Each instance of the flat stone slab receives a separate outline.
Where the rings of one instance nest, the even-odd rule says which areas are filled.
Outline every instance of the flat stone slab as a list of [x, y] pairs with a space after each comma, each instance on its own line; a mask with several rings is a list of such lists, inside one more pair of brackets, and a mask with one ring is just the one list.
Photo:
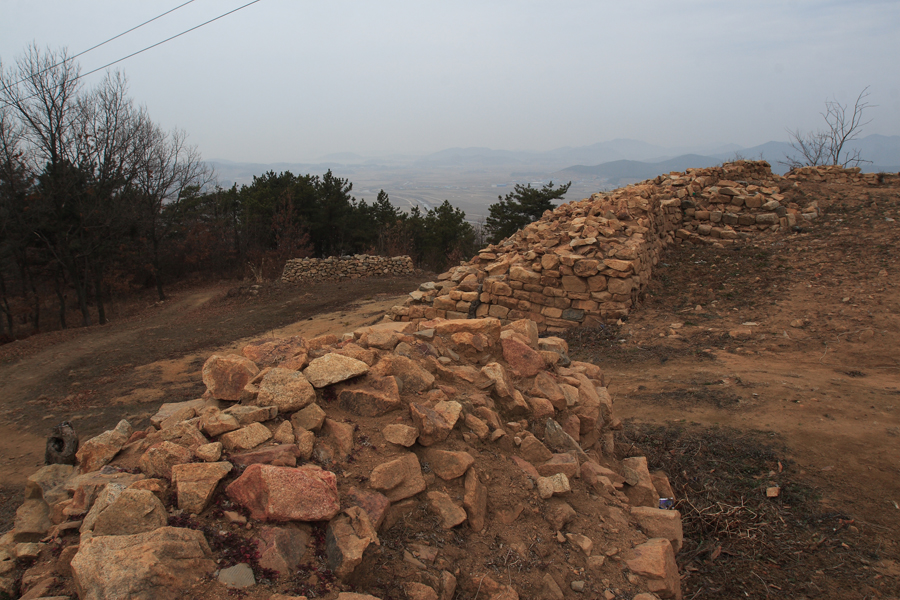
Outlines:
[[319, 358], [312, 360], [307, 368], [303, 370], [303, 374], [315, 388], [320, 388], [337, 383], [365, 374], [369, 368], [366, 363], [350, 357], [334, 353], [330, 353]]

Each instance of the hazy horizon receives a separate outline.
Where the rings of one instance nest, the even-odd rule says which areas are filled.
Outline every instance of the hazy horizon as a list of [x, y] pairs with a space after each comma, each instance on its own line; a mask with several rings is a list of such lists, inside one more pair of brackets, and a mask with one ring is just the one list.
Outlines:
[[[163, 128], [183, 128], [205, 158], [258, 163], [315, 161], [339, 152], [364, 156], [425, 155], [446, 149], [475, 147], [538, 152], [627, 137], [663, 147], [688, 148], [735, 144], [746, 147], [787, 139], [787, 128], [816, 129], [826, 98], [852, 104], [861, 90], [870, 85], [871, 121], [862, 134], [900, 135], [900, 86], [895, 63], [900, 51], [900, 3], [889, 1], [766, 1], [743, 5], [705, 0], [616, 4], [579, 1], [555, 3], [496, 1], [436, 5], [405, 0], [365, 4], [343, 1], [321, 3], [264, 0], [114, 66], [128, 76], [131, 94]], [[177, 6], [178, 0], [126, 3], [103, 0], [81, 3], [6, 0], [0, 25], [0, 59], [7, 70], [30, 43], [77, 53]], [[84, 73], [245, 4], [246, 0], [196, 0], [181, 9], [79, 58]], [[84, 79], [91, 86], [102, 73]]]

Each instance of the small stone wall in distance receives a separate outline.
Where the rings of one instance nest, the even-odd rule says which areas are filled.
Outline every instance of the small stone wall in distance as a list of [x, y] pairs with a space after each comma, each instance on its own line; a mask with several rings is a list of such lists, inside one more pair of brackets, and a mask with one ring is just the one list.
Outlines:
[[332, 257], [322, 259], [310, 258], [300, 258], [288, 260], [283, 271], [281, 281], [285, 283], [296, 283], [306, 281], [316, 281], [350, 279], [383, 275], [399, 276], [414, 274], [412, 259], [408, 256], [388, 257], [365, 255], [359, 255]]

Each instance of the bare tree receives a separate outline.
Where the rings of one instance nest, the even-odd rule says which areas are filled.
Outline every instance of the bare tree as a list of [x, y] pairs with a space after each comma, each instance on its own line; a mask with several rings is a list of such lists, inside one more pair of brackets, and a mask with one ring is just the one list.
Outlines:
[[60, 302], [60, 322], [65, 328], [66, 290], [70, 284], [75, 290], [84, 325], [90, 325], [89, 301], [92, 291], [100, 323], [105, 323], [104, 297], [109, 295], [110, 273], [134, 260], [134, 240], [145, 240], [159, 295], [163, 299], [160, 246], [175, 229], [179, 203], [186, 197], [194, 197], [213, 177], [183, 131], [163, 132], [150, 118], [145, 110], [128, 97], [126, 78], [119, 72], [108, 73], [103, 81], [86, 89], [81, 87], [79, 67], [65, 50], [43, 50], [32, 44], [10, 69], [0, 63], [0, 319], [5, 315], [11, 333], [7, 280], [13, 282], [21, 296], [35, 298], [32, 320], [37, 331], [41, 301], [31, 269], [43, 280], [53, 279]]
[[[84, 91], [79, 80], [80, 69], [65, 51], [40, 50], [34, 44], [17, 60], [15, 69], [0, 72], [0, 103], [19, 123], [28, 167], [38, 183], [30, 211], [31, 221], [23, 230], [29, 243], [39, 240], [50, 257], [46, 266], [66, 275], [75, 288], [84, 326], [92, 323], [87, 300], [93, 288], [100, 324], [106, 323], [102, 284], [104, 269], [117, 247], [117, 233], [125, 229], [130, 210], [124, 204], [131, 197], [126, 193], [135, 176], [140, 155], [138, 141], [142, 124], [149, 121], [144, 111], [137, 108], [127, 94], [127, 82], [121, 73], [110, 73], [98, 86]], [[65, 300], [57, 283], [62, 315], [65, 311]]]
[[38, 318], [40, 301], [24, 252], [29, 245], [40, 239], [46, 248], [69, 273], [78, 293], [85, 324], [90, 323], [83, 281], [76, 258], [72, 252], [73, 240], [79, 232], [77, 223], [58, 217], [65, 213], [72, 213], [75, 180], [73, 167], [78, 102], [80, 68], [65, 51], [41, 50], [33, 44], [17, 60], [14, 68], [0, 70], [0, 103], [18, 123], [23, 157], [31, 174], [45, 174], [40, 184], [44, 193], [24, 211], [15, 211], [20, 214], [27, 213], [27, 219], [20, 224], [25, 226], [22, 253], [19, 264], [23, 284], [28, 280], [35, 300], [35, 329], [39, 328]]
[[127, 81], [121, 72], [108, 73], [100, 84], [79, 98], [79, 114], [76, 141], [77, 163], [93, 173], [93, 179], [107, 194], [119, 193], [136, 179], [143, 154], [143, 132], [150, 120], [145, 110], [135, 105], [133, 100], [127, 95]]
[[484, 248], [488, 243], [488, 232], [486, 228], [486, 219], [485, 215], [479, 215], [473, 223], [473, 228], [475, 236], [474, 239], [474, 244], [476, 249]]
[[0, 73], [0, 102], [12, 109], [23, 123], [23, 135], [35, 150], [34, 158], [40, 162], [35, 170], [39, 172], [46, 162], [53, 164], [72, 158], [69, 154], [74, 131], [72, 125], [77, 115], [77, 98], [80, 88], [80, 66], [68, 57], [66, 49], [55, 52], [50, 50], [42, 51], [33, 44], [18, 58], [15, 69]]
[[108, 73], [99, 85], [79, 97], [79, 114], [76, 122], [75, 153], [77, 167], [89, 176], [92, 191], [80, 202], [87, 227], [81, 241], [81, 248], [90, 272], [100, 324], [106, 323], [103, 283], [104, 273], [115, 253], [122, 235], [137, 216], [133, 206], [134, 194], [130, 193], [131, 187], [138, 176], [143, 155], [142, 132], [150, 120], [144, 109], [136, 107], [133, 100], [127, 96], [127, 81], [121, 72]]
[[[0, 105], [13, 124], [28, 169], [37, 181], [32, 209], [17, 212], [40, 217], [21, 227], [30, 243], [40, 243], [50, 256], [47, 267], [61, 266], [76, 291], [85, 326], [92, 322], [87, 303], [92, 289], [100, 324], [105, 322], [103, 281], [105, 270], [117, 257], [126, 238], [138, 229], [145, 229], [153, 243], [152, 264], [161, 298], [162, 294], [159, 273], [159, 244], [163, 235], [159, 222], [164, 206], [177, 200], [187, 187], [206, 183], [204, 167], [196, 148], [187, 145], [184, 132], [164, 133], [128, 95], [126, 78], [119, 72], [110, 73], [96, 86], [84, 91], [79, 84], [79, 67], [64, 51], [41, 50], [31, 45], [11, 70], [0, 70]], [[11, 139], [13, 129], [4, 126], [4, 137]]]
[[138, 197], [142, 226], [151, 244], [151, 262], [159, 299], [165, 299], [162, 283], [162, 271], [160, 261], [160, 245], [168, 229], [163, 210], [175, 208], [188, 188], [201, 188], [213, 182], [213, 173], [202, 160], [196, 146], [187, 145], [187, 133], [177, 129], [169, 133], [163, 132], [157, 125], [147, 122], [143, 128], [141, 146], [142, 155], [134, 186]]
[[845, 168], [849, 166], [855, 167], [866, 161], [860, 155], [859, 149], [846, 147], [848, 143], [857, 138], [863, 127], [872, 121], [863, 121], [864, 110], [875, 107], [866, 100], [869, 95], [869, 85], [860, 92], [851, 110], [850, 105], [840, 103], [836, 98], [825, 102], [826, 110], [821, 114], [826, 124], [826, 129], [803, 133], [800, 129], [788, 130], [791, 140], [790, 145], [800, 155], [788, 157], [783, 163], [791, 169], [804, 166], [831, 165], [841, 166]]
[[[10, 295], [4, 275], [7, 266], [19, 266], [20, 273], [24, 264], [26, 243], [22, 238], [23, 227], [21, 222], [25, 216], [17, 208], [33, 183], [25, 163], [26, 155], [22, 142], [22, 128], [12, 114], [8, 106], [0, 104], [0, 311], [4, 316], [11, 340], [15, 338], [13, 311], [10, 302]], [[0, 323], [0, 335], [4, 328]]]

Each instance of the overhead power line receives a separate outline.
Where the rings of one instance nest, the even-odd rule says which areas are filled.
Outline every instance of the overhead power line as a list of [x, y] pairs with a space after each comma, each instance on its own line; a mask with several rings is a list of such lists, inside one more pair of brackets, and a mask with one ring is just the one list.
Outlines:
[[89, 75], [135, 56], [179, 37], [243, 9], [261, 1], [262, 0], [254, 0], [250, 2], [207, 21], [179, 33], [154, 44], [97, 68], [81, 75], [76, 79], [80, 79]]
[[[154, 48], [209, 24], [261, 1], [262, 0], [252, 0], [252, 1], [234, 9], [219, 15], [200, 24], [185, 30], [177, 34], [132, 53], [102, 66], [82, 74], [72, 80], [76, 81], [104, 69]], [[40, 94], [34, 94], [21, 100], [27, 100], [38, 96]], [[67, 62], [75, 58], [75, 55], [64, 62]], [[24, 81], [25, 81], [24, 79], [12, 85], [16, 85]], [[176, 10], [179, 6], [171, 10]], [[125, 33], [119, 35], [118, 38]]]
[[[50, 66], [36, 74], [39, 75], [59, 66], [68, 60], [72, 60], [100, 47], [123, 36], [144, 26], [183, 7], [195, 1], [196, 0], [188, 0], [188, 1], [125, 31], [117, 35], [91, 47], [70, 57], [65, 60]], [[18, 85], [26, 80], [24, 78], [11, 85]]]

